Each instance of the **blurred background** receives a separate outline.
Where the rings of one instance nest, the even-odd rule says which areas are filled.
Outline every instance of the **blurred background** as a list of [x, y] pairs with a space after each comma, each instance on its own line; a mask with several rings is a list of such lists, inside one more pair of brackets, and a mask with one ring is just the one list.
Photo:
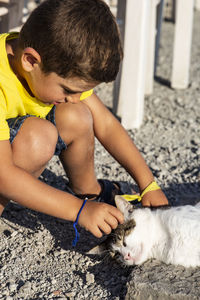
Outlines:
[[35, 9], [38, 4], [40, 4], [41, 0], [0, 0], [0, 33], [16, 30], [20, 30], [21, 25], [25, 22], [27, 18], [31, 11]]
[[[0, 0], [0, 33], [5, 32], [7, 32], [14, 29], [19, 29], [21, 25], [25, 22], [27, 17], [33, 9], [35, 9], [37, 5], [41, 3], [44, 0]], [[164, 14], [166, 18], [171, 19], [173, 20], [175, 13], [175, 0], [166, 0], [165, 3], [164, 8], [165, 12]], [[112, 12], [116, 17], [117, 15], [117, 10], [118, 2], [121, 2], [117, 0], [105, 0], [105, 1], [110, 7]], [[123, 0], [124, 5], [126, 5], [126, 0]]]

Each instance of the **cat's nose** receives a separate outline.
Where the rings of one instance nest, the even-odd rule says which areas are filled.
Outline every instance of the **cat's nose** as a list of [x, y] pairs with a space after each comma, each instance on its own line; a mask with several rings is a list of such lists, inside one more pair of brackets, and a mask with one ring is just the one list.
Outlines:
[[129, 252], [125, 254], [124, 257], [125, 260], [131, 260], [131, 257], [130, 252]]

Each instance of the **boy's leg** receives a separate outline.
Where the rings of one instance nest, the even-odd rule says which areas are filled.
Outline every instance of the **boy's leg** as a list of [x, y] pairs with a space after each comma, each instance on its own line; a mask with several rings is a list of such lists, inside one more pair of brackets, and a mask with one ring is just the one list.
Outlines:
[[[57, 131], [54, 125], [49, 122], [45, 120], [34, 117], [29, 117], [22, 121], [23, 122], [18, 129], [14, 138], [11, 145], [12, 149], [13, 157], [13, 161], [15, 165], [25, 170], [35, 176], [39, 177], [48, 162], [54, 154], [56, 144], [58, 136]], [[7, 199], [1, 196], [0, 199], [0, 215], [5, 207], [8, 203], [10, 199]]]
[[88, 107], [81, 102], [75, 104], [69, 103], [65, 103], [57, 105], [55, 111], [55, 123], [60, 136], [67, 146], [66, 150], [62, 150], [60, 157], [69, 180], [69, 185], [74, 193], [80, 196], [82, 195], [89, 194], [91, 200], [95, 199], [100, 202], [105, 202], [112, 205], [116, 205], [114, 199], [116, 194], [135, 194], [134, 190], [132, 186], [126, 182], [121, 181], [119, 182], [115, 182], [107, 180], [97, 180], [95, 173], [94, 162], [94, 140], [93, 117]]
[[75, 104], [67, 103], [57, 105], [55, 113], [55, 118], [56, 126], [58, 130], [59, 134], [67, 146], [67, 149], [62, 151], [60, 157], [65, 170], [69, 179], [69, 184], [73, 191], [77, 194], [99, 194], [101, 190], [100, 184], [97, 180], [95, 173], [94, 164], [94, 142], [93, 119], [90, 111], [87, 106], [81, 103]]

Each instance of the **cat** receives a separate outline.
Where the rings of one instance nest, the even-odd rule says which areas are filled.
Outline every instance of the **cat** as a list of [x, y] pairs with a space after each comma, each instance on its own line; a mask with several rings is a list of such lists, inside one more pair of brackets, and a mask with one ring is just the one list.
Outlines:
[[188, 205], [173, 207], [168, 206], [164, 207], [152, 208], [144, 207], [140, 208], [136, 208], [131, 204], [120, 196], [116, 196], [115, 199], [116, 205], [124, 215], [125, 222], [117, 227], [108, 237], [103, 243], [90, 250], [88, 254], [101, 254], [109, 250], [111, 256], [118, 254], [122, 263], [128, 266], [135, 265], [140, 265], [149, 259], [156, 259], [168, 264], [181, 265], [185, 267], [195, 267], [200, 266], [200, 202], [195, 206]]

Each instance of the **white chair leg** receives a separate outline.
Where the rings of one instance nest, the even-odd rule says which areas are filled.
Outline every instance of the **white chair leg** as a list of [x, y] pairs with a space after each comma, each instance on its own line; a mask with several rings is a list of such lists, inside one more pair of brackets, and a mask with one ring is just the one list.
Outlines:
[[149, 33], [147, 37], [148, 41], [147, 42], [147, 62], [146, 67], [145, 86], [145, 94], [148, 95], [152, 94], [153, 90], [154, 75], [154, 71], [155, 51], [155, 47], [156, 27], [156, 8], [158, 4], [161, 1], [157, 0], [152, 0], [150, 6], [151, 4], [149, 20], [149, 26], [148, 24], [149, 29]]
[[176, 0], [176, 12], [175, 35], [174, 40], [173, 59], [172, 72], [171, 85], [173, 88], [182, 89], [187, 88], [189, 83], [189, 70], [190, 64], [191, 44], [192, 38], [193, 18], [194, 4], [194, 0]]
[[119, 106], [121, 109], [117, 112], [121, 115], [122, 124], [126, 129], [137, 128], [141, 125], [143, 118], [144, 99], [146, 62], [146, 54], [147, 44], [148, 28], [150, 13], [150, 1], [142, 0], [127, 0], [126, 7], [125, 33], [124, 46], [124, 58], [123, 62], [119, 96]]

